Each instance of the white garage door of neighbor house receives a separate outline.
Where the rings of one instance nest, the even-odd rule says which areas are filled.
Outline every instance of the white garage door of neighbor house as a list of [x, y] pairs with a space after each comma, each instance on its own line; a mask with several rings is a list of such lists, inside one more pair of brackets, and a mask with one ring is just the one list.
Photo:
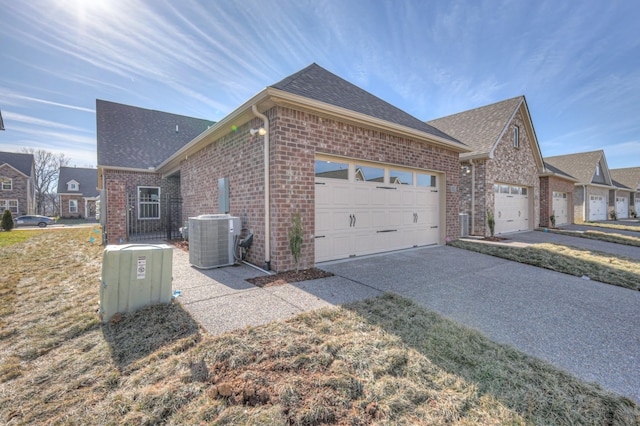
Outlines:
[[637, 193], [635, 196], [635, 212], [637, 216], [640, 216], [640, 193]]
[[440, 234], [440, 175], [424, 171], [341, 159], [329, 160], [324, 157], [316, 160], [315, 199], [315, 261], [319, 262], [438, 243]]
[[529, 192], [528, 188], [514, 185], [504, 184], [494, 184], [495, 206], [494, 216], [495, 220], [495, 233], [498, 234], [530, 229], [529, 224]]
[[553, 191], [552, 207], [552, 211], [555, 217], [555, 221], [556, 225], [563, 225], [568, 223], [568, 197], [566, 192], [557, 192]]
[[594, 195], [589, 195], [589, 221], [602, 220], [607, 220], [607, 211], [606, 200], [604, 196]]
[[618, 219], [623, 219], [628, 218], [629, 212], [629, 198], [627, 197], [622, 197], [618, 196], [620, 197], [616, 197], [616, 215]]

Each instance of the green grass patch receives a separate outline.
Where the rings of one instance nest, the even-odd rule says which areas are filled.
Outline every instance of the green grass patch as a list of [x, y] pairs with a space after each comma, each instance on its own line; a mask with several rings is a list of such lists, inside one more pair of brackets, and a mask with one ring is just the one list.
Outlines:
[[[274, 424], [278, 425], [453, 424], [467, 425], [486, 424], [638, 424], [640, 407], [631, 401], [581, 381], [511, 347], [496, 344], [479, 333], [445, 319], [405, 299], [389, 295], [336, 308], [305, 313], [287, 321], [235, 331], [214, 338], [204, 334], [180, 304], [148, 307], [105, 325], [98, 324], [96, 315], [102, 247], [87, 242], [92, 229], [47, 230], [22, 243], [10, 245], [0, 251], [7, 261], [0, 274], [16, 274], [15, 290], [21, 297], [4, 317], [0, 342], [0, 424]], [[0, 307], [5, 308], [6, 298], [0, 298]]]
[[632, 246], [640, 247], [640, 238], [626, 235], [609, 233], [600, 231], [594, 231], [590, 230], [584, 231], [576, 231], [556, 229], [548, 229], [548, 232], [557, 234], [577, 237], [590, 239]]
[[640, 291], [640, 261], [622, 256], [615, 256], [608, 253], [583, 249], [575, 247], [548, 243], [532, 245], [524, 248], [494, 245], [478, 242], [462, 241], [458, 240], [449, 243], [451, 246], [503, 258], [580, 277], [585, 276], [597, 281]]
[[8, 232], [6, 231], [0, 231], [0, 247], [5, 247], [10, 245], [19, 243], [25, 241], [35, 235], [39, 232], [36, 230], [21, 231], [23, 230], [17, 231], [13, 230]]

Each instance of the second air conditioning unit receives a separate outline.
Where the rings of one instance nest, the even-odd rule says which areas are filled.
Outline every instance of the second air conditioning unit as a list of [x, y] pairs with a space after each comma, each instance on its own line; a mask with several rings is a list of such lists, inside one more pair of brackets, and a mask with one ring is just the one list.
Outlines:
[[189, 259], [191, 264], [197, 268], [206, 269], [230, 265], [235, 264], [235, 242], [241, 231], [241, 223], [240, 218], [231, 216], [227, 214], [212, 214], [208, 215], [202, 215], [195, 217], [190, 217], [188, 222], [189, 236]]

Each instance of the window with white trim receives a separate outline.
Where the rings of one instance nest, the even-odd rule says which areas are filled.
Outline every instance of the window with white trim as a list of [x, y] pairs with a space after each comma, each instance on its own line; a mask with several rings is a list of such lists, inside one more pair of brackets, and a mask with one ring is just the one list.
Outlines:
[[3, 177], [0, 177], [0, 189], [3, 190], [12, 190], [12, 179]]
[[141, 185], [138, 189], [138, 219], [160, 219], [160, 187], [142, 187]]
[[515, 148], [519, 148], [519, 128], [518, 126], [514, 126], [513, 131], [513, 144]]
[[5, 212], [3, 211], [8, 210], [13, 214], [18, 214], [18, 200], [0, 200], [0, 212]]
[[69, 200], [69, 213], [77, 213], [78, 211], [78, 204], [77, 200]]
[[77, 191], [79, 190], [79, 186], [77, 182], [73, 181], [72, 181], [67, 184], [68, 186], [68, 191]]

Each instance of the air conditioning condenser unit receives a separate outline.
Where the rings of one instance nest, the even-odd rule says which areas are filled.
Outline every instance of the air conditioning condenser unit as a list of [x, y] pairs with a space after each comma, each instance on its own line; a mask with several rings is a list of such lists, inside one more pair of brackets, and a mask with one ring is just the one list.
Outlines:
[[241, 230], [241, 222], [240, 218], [231, 216], [227, 214], [210, 214], [189, 218], [188, 226], [189, 232], [189, 259], [191, 264], [198, 268], [207, 269], [230, 265], [234, 264], [236, 260], [235, 256], [236, 238], [239, 237]]

